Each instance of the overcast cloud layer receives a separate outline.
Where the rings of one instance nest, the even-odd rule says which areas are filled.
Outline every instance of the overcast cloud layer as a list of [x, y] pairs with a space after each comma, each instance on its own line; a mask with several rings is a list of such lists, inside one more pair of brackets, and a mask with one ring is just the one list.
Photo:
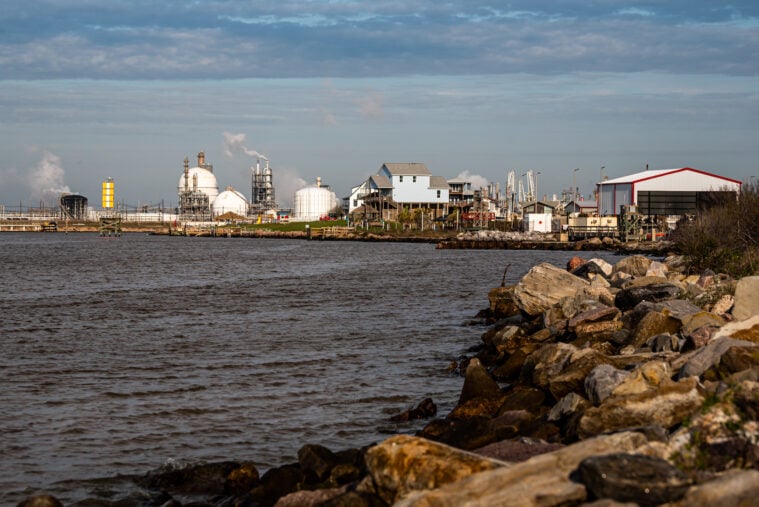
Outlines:
[[433, 173], [450, 178], [460, 174], [504, 184], [508, 170], [540, 172], [540, 194], [560, 193], [575, 177], [587, 196], [603, 171], [612, 178], [644, 169], [688, 166], [747, 181], [759, 171], [759, 2], [667, 1], [533, 1], [485, 2], [303, 0], [299, 1], [3, 0], [0, 17], [0, 206], [50, 198], [61, 188], [83, 193], [96, 205], [101, 179], [114, 176], [119, 197], [131, 204], [175, 201], [182, 160], [204, 149], [222, 188], [230, 184], [249, 196], [251, 153], [263, 154], [272, 161], [280, 202], [287, 205], [294, 187], [319, 176], [342, 196], [385, 162], [425, 162]]
[[653, 71], [703, 74], [756, 75], [759, 64], [759, 3], [754, 0], [725, 3], [693, 0], [657, 1], [530, 1], [489, 2], [418, 0], [402, 1], [200, 1], [5, 0], [0, 15], [0, 66], [2, 79], [94, 78], [101, 79], [210, 79], [265, 77], [340, 77], [525, 73], [548, 74], [583, 71], [628, 72]]

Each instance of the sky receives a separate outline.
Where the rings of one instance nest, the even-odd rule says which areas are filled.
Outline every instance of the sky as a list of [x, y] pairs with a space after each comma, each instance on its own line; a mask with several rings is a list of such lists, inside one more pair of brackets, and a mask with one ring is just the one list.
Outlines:
[[213, 166], [221, 190], [230, 185], [250, 197], [250, 172], [258, 157], [270, 160], [279, 204], [289, 206], [294, 190], [321, 177], [341, 198], [387, 162], [422, 162], [436, 175], [505, 184], [508, 172], [538, 174], [538, 194], [552, 196], [576, 184], [588, 196], [601, 176], [618, 177], [646, 169], [690, 167], [744, 181], [759, 176], [759, 2], [749, 0], [726, 3], [697, 0], [528, 0], [502, 1], [377, 0], [181, 1], [127, 0], [4, 0], [0, 16], [0, 204], [8, 208], [56, 202], [61, 192], [80, 193], [99, 208], [101, 181], [113, 177], [117, 200], [129, 206], [156, 205], [175, 206], [184, 157], [194, 161], [201, 150]]

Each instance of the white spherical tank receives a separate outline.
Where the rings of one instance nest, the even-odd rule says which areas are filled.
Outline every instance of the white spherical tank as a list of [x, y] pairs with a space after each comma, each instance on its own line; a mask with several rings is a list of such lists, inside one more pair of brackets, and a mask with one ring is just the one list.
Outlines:
[[316, 220], [326, 215], [338, 205], [336, 194], [327, 188], [315, 186], [310, 186], [299, 190], [295, 193], [294, 202], [294, 220], [307, 221]]
[[209, 199], [209, 203], [213, 202], [219, 194], [217, 180], [214, 174], [207, 169], [199, 167], [189, 168], [186, 178], [184, 171], [180, 176], [178, 186], [178, 192], [180, 195], [187, 189], [190, 191], [198, 190], [207, 195]]
[[228, 212], [231, 212], [244, 217], [248, 214], [249, 204], [245, 196], [231, 187], [227, 187], [225, 191], [221, 192], [214, 200], [211, 205], [213, 216], [220, 216]]

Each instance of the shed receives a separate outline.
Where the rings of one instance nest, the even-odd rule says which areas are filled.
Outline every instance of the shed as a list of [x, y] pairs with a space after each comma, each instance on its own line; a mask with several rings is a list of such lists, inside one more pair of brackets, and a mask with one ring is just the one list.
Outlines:
[[598, 212], [601, 216], [621, 214], [622, 206], [636, 205], [639, 213], [646, 215], [680, 215], [697, 211], [731, 196], [735, 197], [740, 191], [742, 183], [740, 181], [688, 167], [673, 169], [648, 170], [622, 177], [603, 181], [597, 185], [599, 198]]

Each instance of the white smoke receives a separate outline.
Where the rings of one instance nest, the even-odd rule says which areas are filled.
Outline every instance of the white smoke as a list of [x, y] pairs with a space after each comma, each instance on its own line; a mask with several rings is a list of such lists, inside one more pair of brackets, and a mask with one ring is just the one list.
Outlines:
[[231, 159], [237, 151], [251, 157], [257, 158], [268, 161], [268, 158], [253, 149], [248, 148], [245, 144], [246, 142], [246, 134], [242, 133], [235, 134], [227, 132], [223, 132], [224, 140], [224, 154]]
[[479, 190], [488, 186], [489, 182], [485, 177], [479, 175], [473, 174], [468, 170], [466, 170], [458, 174], [457, 179], [461, 179], [470, 182], [473, 190]]
[[43, 154], [42, 158], [34, 169], [30, 170], [26, 182], [31, 190], [31, 198], [34, 200], [42, 200], [46, 202], [56, 202], [62, 193], [70, 193], [70, 188], [64, 184], [64, 170], [61, 163], [61, 158], [56, 155], [45, 150]]
[[286, 168], [284, 169], [278, 168], [273, 174], [274, 184], [276, 191], [276, 198], [279, 205], [286, 208], [293, 206], [293, 197], [296, 191], [308, 185], [308, 182], [298, 175], [297, 170]]

